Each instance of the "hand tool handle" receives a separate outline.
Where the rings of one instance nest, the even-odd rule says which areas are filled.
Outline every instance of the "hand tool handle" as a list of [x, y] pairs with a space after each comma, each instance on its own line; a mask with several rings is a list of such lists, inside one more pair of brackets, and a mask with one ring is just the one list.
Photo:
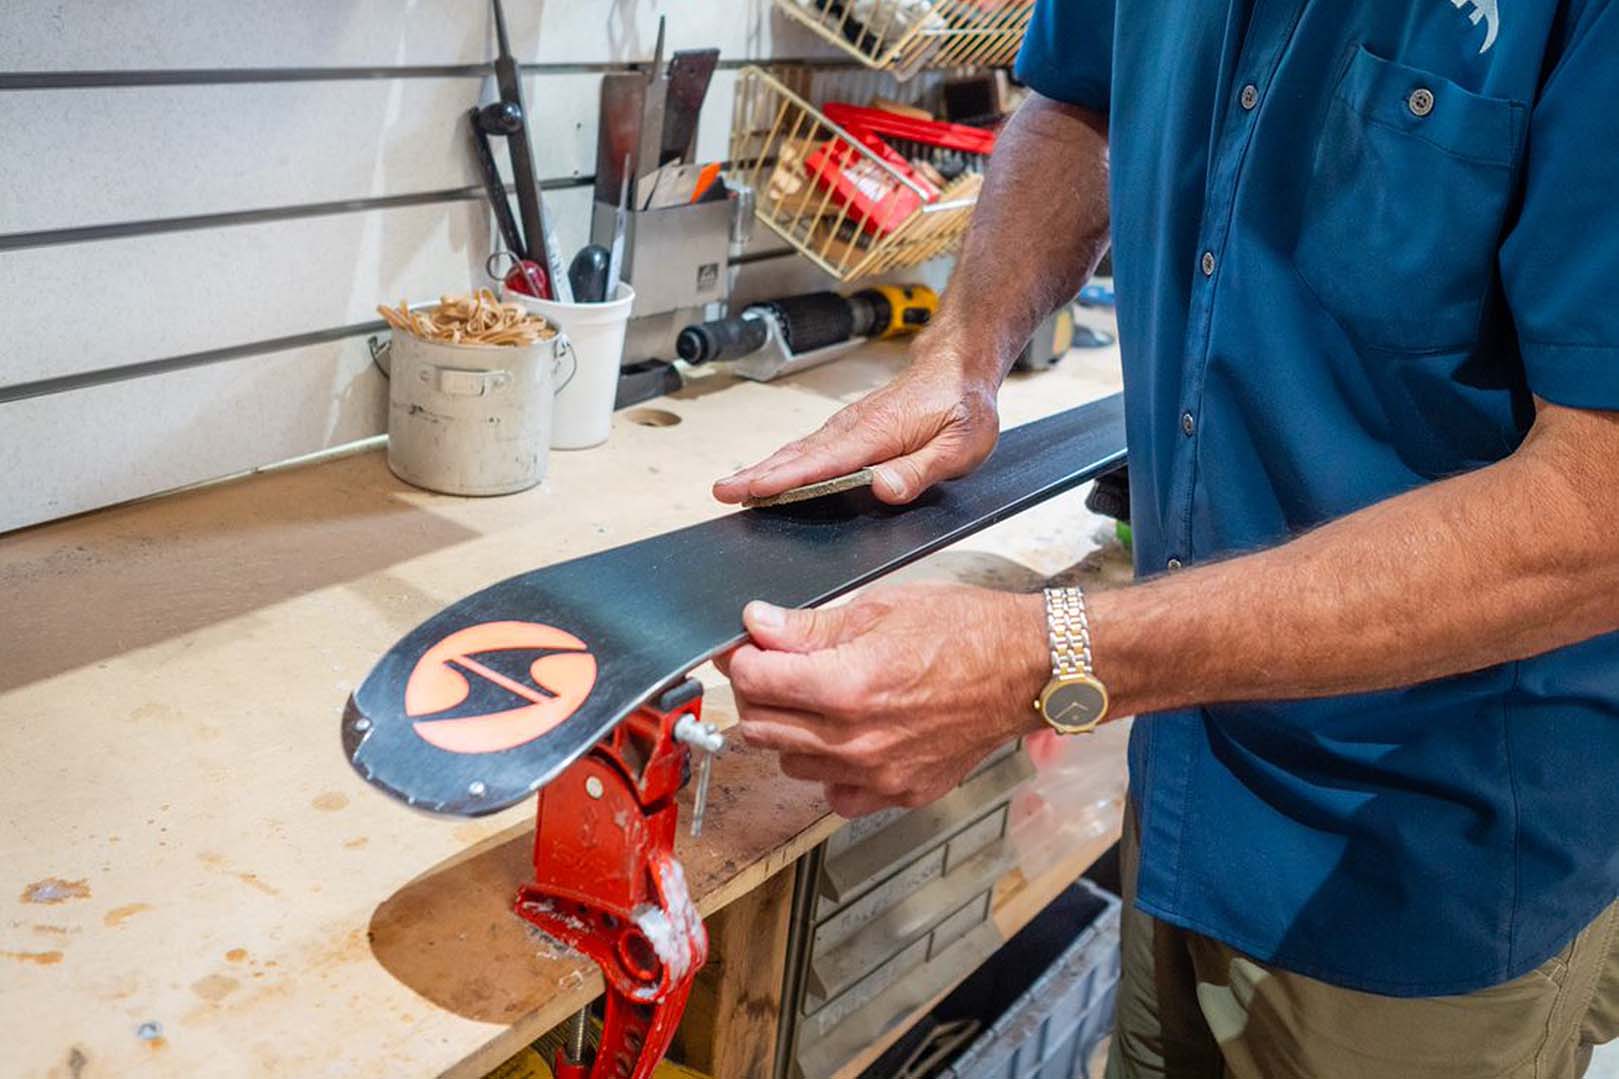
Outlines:
[[597, 303], [606, 301], [609, 297], [609, 276], [608, 271], [610, 255], [606, 248], [598, 244], [590, 244], [581, 249], [572, 260], [567, 274], [576, 303]]
[[522, 94], [520, 69], [511, 52], [501, 0], [492, 0], [497, 34], [497, 55], [494, 68], [501, 100], [516, 109], [507, 109], [513, 122], [520, 116], [521, 124], [507, 123], [514, 129], [506, 133], [520, 217], [527, 246], [523, 254], [547, 265], [553, 298], [561, 302], [572, 302], [571, 292], [565, 278], [565, 270], [539, 186], [529, 135], [528, 115]]
[[537, 261], [544, 258], [546, 236], [542, 218], [542, 205], [529, 142], [526, 136], [526, 115], [525, 127], [507, 136], [508, 146], [523, 233], [527, 242], [522, 252], [523, 256], [533, 258]]
[[469, 110], [468, 121], [471, 134], [473, 151], [490, 205], [507, 248], [519, 259], [528, 257], [523, 238], [515, 219], [494, 159], [488, 136], [479, 124], [479, 109], [475, 107]]
[[543, 258], [548, 270], [554, 300], [564, 303], [573, 303], [575, 299], [567, 274], [567, 268], [563, 260], [555, 225], [548, 206], [541, 202], [540, 209], [542, 223], [543, 253], [535, 251], [535, 258]]
[[608, 270], [608, 289], [616, 296], [617, 286], [622, 277], [623, 269], [623, 259], [627, 222], [628, 193], [630, 180], [631, 162], [630, 156], [625, 154], [621, 176], [619, 199], [615, 210], [614, 225]]
[[503, 281], [506, 288], [527, 295], [549, 300], [555, 299], [549, 284], [545, 269], [533, 260], [523, 259], [507, 273]]
[[943, 121], [919, 120], [882, 109], [852, 105], [840, 102], [828, 102], [822, 105], [822, 112], [835, 123], [851, 131], [861, 127], [875, 134], [983, 156], [993, 153], [997, 135], [991, 130]]

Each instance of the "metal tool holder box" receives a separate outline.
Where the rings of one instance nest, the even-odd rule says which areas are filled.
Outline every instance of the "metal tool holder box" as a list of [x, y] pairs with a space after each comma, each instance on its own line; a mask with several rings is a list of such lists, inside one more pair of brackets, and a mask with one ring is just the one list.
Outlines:
[[[728, 289], [727, 263], [738, 199], [731, 197], [639, 211], [639, 183], [664, 164], [689, 161], [695, 152], [698, 113], [718, 51], [712, 49], [676, 52], [665, 72], [662, 23], [653, 60], [647, 72], [616, 72], [602, 76], [591, 232], [592, 242], [612, 248], [622, 181], [629, 170], [622, 272], [635, 291], [623, 357], [625, 366], [654, 357], [672, 357], [679, 328], [704, 319], [707, 305], [725, 300]], [[681, 71], [698, 70], [697, 82], [686, 82]]]
[[[624, 273], [637, 293], [630, 315], [632, 319], [695, 308], [726, 298], [725, 275], [732, 215], [732, 199], [637, 212], [628, 213], [625, 234]], [[592, 242], [611, 244], [615, 206], [596, 202], [592, 220]]]
[[[706, 305], [725, 300], [728, 289], [727, 263], [735, 199], [727, 199], [627, 214], [624, 244], [623, 276], [635, 290], [623, 360], [627, 364], [653, 357], [674, 357], [674, 341], [681, 327], [705, 320]], [[598, 200], [593, 205], [591, 241], [608, 247], [612, 242], [616, 206]]]
[[998, 929], [989, 921], [993, 888], [1016, 860], [1007, 833], [1012, 795], [1035, 771], [1020, 746], [1009, 746], [986, 761], [951, 794], [923, 809], [889, 811], [851, 822], [815, 851], [799, 874], [799, 909], [789, 950], [789, 982], [783, 1030], [781, 1073], [801, 1079], [826, 1079], [887, 1030], [982, 962], [1001, 943]]

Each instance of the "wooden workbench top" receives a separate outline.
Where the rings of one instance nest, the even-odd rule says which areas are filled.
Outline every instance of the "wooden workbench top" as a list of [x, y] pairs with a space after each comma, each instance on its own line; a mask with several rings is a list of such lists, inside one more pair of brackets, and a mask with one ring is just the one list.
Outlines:
[[[410, 813], [361, 782], [342, 757], [337, 724], [348, 693], [396, 638], [442, 606], [497, 579], [728, 512], [708, 496], [710, 481], [805, 432], [899, 367], [901, 350], [882, 346], [768, 386], [712, 376], [647, 407], [678, 423], [648, 427], [621, 413], [606, 447], [556, 455], [542, 487], [502, 499], [461, 499], [422, 493], [395, 480], [376, 451], [280, 470], [92, 514], [0, 538], [0, 1073], [30, 1076], [196, 1075], [383, 1076], [480, 1072], [575, 1009], [599, 984], [585, 965], [554, 952], [507, 910], [527, 866], [527, 805], [473, 822]], [[816, 788], [781, 778], [770, 756], [729, 749], [718, 763], [706, 835], [679, 848], [705, 913], [735, 899], [833, 830]], [[1055, 574], [1091, 549], [1095, 524], [1071, 493], [934, 557], [927, 572], [986, 579]], [[1002, 396], [1005, 423], [1017, 424], [1116, 390], [1116, 353], [1076, 353], [1053, 373], [1013, 378]], [[718, 684], [707, 703], [709, 717], [729, 721], [729, 698]]]

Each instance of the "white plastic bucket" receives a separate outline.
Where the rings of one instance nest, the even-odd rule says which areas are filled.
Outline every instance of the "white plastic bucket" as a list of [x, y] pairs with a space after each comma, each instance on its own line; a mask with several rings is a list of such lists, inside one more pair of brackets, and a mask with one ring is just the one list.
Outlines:
[[570, 350], [562, 332], [529, 346], [472, 346], [430, 342], [396, 330], [389, 345], [388, 465], [397, 477], [417, 486], [455, 495], [500, 495], [527, 489], [539, 483], [547, 469], [555, 388], [566, 385], [572, 375]]
[[609, 436], [629, 314], [636, 295], [629, 284], [620, 282], [614, 299], [606, 302], [566, 304], [532, 297], [513, 290], [504, 290], [503, 300], [515, 302], [559, 327], [572, 343], [577, 363], [577, 373], [557, 394], [549, 445], [556, 449], [582, 449], [602, 444]]

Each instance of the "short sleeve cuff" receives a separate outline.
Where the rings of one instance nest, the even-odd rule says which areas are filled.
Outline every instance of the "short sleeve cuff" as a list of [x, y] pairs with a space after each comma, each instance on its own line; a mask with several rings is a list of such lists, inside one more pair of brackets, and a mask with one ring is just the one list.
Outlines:
[[1092, 78], [1087, 78], [1080, 72], [1064, 69], [1062, 65], [1043, 62], [1031, 56], [1027, 41], [1015, 65], [1015, 73], [1019, 80], [1044, 97], [1107, 114], [1109, 101], [1109, 88], [1106, 82]]
[[1109, 2], [1078, 3], [1044, 0], [1038, 3], [1027, 30], [1013, 71], [1018, 79], [1042, 96], [1106, 114], [1109, 108], [1112, 60], [1113, 3]]
[[1530, 389], [1538, 396], [1564, 407], [1601, 410], [1619, 410], [1619, 346], [1598, 346], [1550, 344], [1520, 339], [1520, 347]]

